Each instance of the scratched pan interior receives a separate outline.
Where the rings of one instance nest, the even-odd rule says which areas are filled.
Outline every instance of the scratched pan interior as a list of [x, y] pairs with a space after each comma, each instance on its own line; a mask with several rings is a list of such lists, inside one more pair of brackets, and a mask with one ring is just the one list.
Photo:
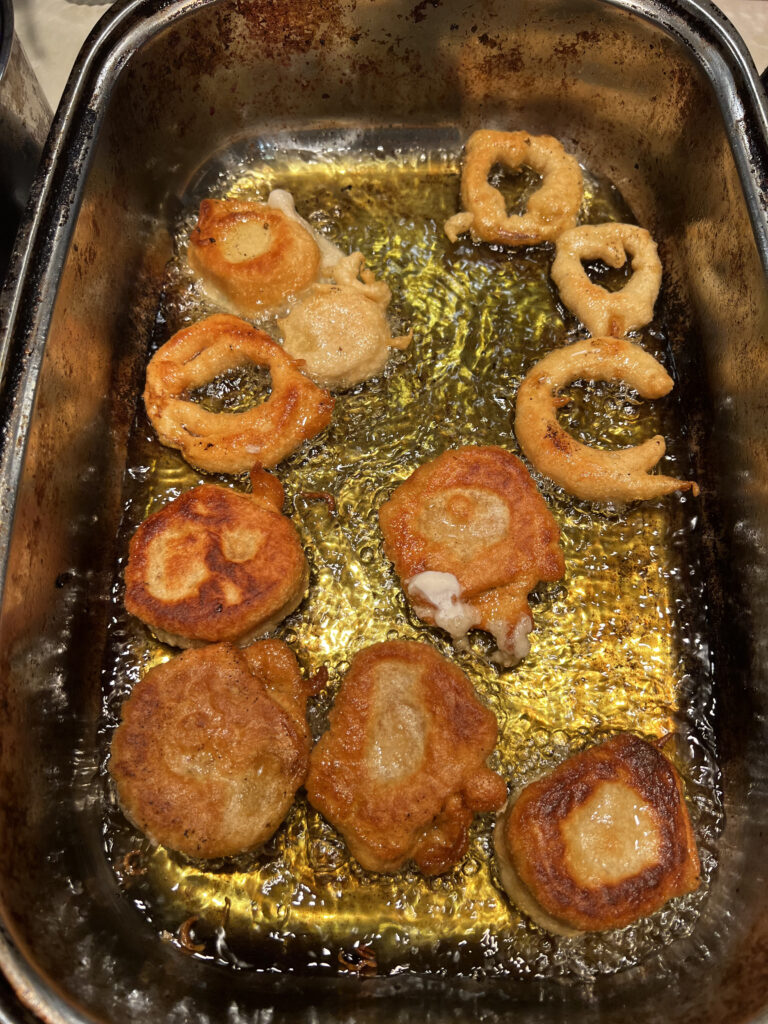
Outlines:
[[[0, 626], [3, 716], [0, 724], [2, 965], [28, 1004], [50, 1021], [260, 1020], [430, 1021], [523, 1019], [720, 1021], [762, 1018], [768, 998], [768, 914], [762, 829], [767, 817], [765, 720], [766, 524], [768, 519], [766, 287], [748, 204], [712, 83], [664, 20], [684, 5], [647, 4], [660, 25], [618, 5], [590, 2], [501, 4], [302, 2], [119, 5], [81, 59], [56, 124], [44, 172], [49, 196], [24, 274], [15, 284], [4, 378], [5, 464], [9, 464], [8, 424], [24, 426], [27, 439], [18, 486], [7, 497], [12, 516]], [[338, 138], [340, 128], [411, 140], [455, 137], [488, 123], [551, 133], [618, 187], [637, 218], [658, 238], [665, 274], [666, 328], [702, 496], [693, 561], [704, 586], [697, 614], [707, 616], [706, 646], [726, 823], [718, 842], [718, 868], [694, 931], [628, 969], [583, 982], [532, 973], [454, 977], [448, 970], [365, 980], [227, 968], [187, 956], [158, 936], [120, 891], [104, 852], [102, 780], [98, 771], [101, 682], [125, 482], [126, 450], [173, 239], [190, 185], [222, 153], [247, 151], [258, 139]], [[29, 381], [45, 335], [37, 391]]]

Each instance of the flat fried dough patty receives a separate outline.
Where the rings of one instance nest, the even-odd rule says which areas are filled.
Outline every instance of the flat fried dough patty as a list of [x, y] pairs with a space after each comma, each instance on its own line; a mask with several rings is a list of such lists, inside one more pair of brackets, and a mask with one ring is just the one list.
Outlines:
[[125, 603], [127, 610], [149, 625], [163, 641], [187, 648], [203, 642], [229, 641], [242, 644], [268, 631], [298, 606], [306, 591], [308, 568], [298, 534], [289, 518], [252, 496], [208, 483], [188, 491], [146, 519], [131, 539], [125, 575], [126, 586]]
[[[282, 641], [268, 640], [242, 651], [224, 643], [184, 652], [149, 670], [123, 705], [121, 722], [113, 736], [108, 764], [124, 814], [153, 841], [193, 858], [219, 858], [259, 849], [280, 826], [306, 776], [310, 742], [304, 711], [307, 693], [294, 655]], [[280, 702], [275, 691], [285, 695]]]
[[475, 813], [499, 808], [507, 793], [503, 780], [486, 766], [496, 740], [497, 726], [494, 714], [480, 704], [466, 675], [428, 645], [404, 640], [375, 644], [356, 655], [338, 693], [330, 718], [330, 727], [313, 749], [306, 791], [310, 801], [343, 836], [355, 858], [369, 871], [394, 872], [412, 859], [423, 873], [431, 875], [446, 871], [464, 855], [468, 844], [468, 830]]
[[[501, 652], [514, 660], [528, 652], [525, 636], [533, 624], [527, 596], [540, 580], [554, 581], [564, 574], [564, 561], [559, 542], [560, 531], [528, 471], [515, 455], [499, 447], [468, 446], [448, 451], [417, 469], [380, 509], [379, 518], [387, 555], [392, 561], [407, 595], [420, 619], [448, 630], [457, 640], [472, 626], [493, 632]], [[434, 585], [451, 581], [455, 584], [453, 596], [437, 593]]]
[[188, 252], [189, 265], [202, 279], [215, 301], [245, 316], [256, 316], [266, 307], [280, 307], [290, 295], [295, 295], [307, 288], [316, 277], [320, 266], [320, 252], [314, 238], [302, 225], [279, 210], [262, 203], [239, 199], [217, 200], [202, 200], [196, 227], [190, 234]]
[[522, 789], [498, 818], [495, 835], [496, 853], [503, 885], [513, 901], [544, 929], [563, 934], [620, 928], [661, 908], [668, 900], [698, 888], [700, 864], [679, 776], [671, 762], [654, 746], [631, 734], [621, 734], [562, 763], [558, 768]]

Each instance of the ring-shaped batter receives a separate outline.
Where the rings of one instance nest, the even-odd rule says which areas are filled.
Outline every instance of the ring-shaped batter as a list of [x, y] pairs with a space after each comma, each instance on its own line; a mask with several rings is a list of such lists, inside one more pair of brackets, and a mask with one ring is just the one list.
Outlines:
[[[651, 321], [662, 278], [662, 268], [657, 253], [657, 247], [648, 231], [637, 226], [619, 223], [604, 223], [597, 225], [585, 225], [565, 231], [556, 239], [556, 254], [551, 270], [551, 275], [558, 288], [563, 303], [579, 318], [591, 335], [620, 337], [647, 324]], [[589, 280], [582, 261], [600, 259], [610, 267], [619, 268], [625, 264], [628, 255], [631, 259], [632, 276], [620, 291], [612, 292]]]
[[695, 496], [700, 492], [695, 483], [648, 473], [666, 452], [664, 438], [658, 435], [637, 446], [615, 451], [598, 450], [577, 441], [561, 427], [557, 419], [557, 409], [568, 401], [557, 394], [560, 389], [577, 379], [623, 381], [645, 398], [654, 399], [668, 394], [673, 386], [673, 380], [651, 355], [625, 339], [595, 338], [580, 341], [549, 353], [530, 370], [519, 389], [516, 403], [515, 432], [523, 451], [536, 468], [568, 492], [582, 499], [598, 501], [626, 501], [655, 498], [677, 490], [691, 490]]
[[[190, 464], [203, 471], [235, 474], [247, 471], [257, 462], [265, 469], [274, 466], [297, 448], [303, 441], [316, 435], [330, 423], [334, 401], [328, 392], [318, 387], [301, 372], [298, 363], [267, 335], [234, 316], [219, 313], [178, 332], [155, 353], [147, 368], [144, 398], [147, 413], [162, 443], [179, 450]], [[212, 412], [185, 397], [190, 390], [205, 385], [221, 373], [244, 363], [268, 367], [273, 389], [267, 401], [242, 412]]]
[[[550, 136], [533, 136], [526, 131], [505, 132], [483, 130], [474, 132], [467, 142], [461, 182], [461, 196], [465, 211], [450, 218], [445, 225], [445, 232], [451, 241], [456, 241], [457, 235], [470, 229], [473, 239], [515, 246], [553, 241], [565, 230], [575, 225], [583, 194], [583, 176], [577, 160], [566, 152], [558, 140]], [[512, 169], [526, 165], [542, 176], [541, 187], [530, 196], [523, 215], [508, 215], [504, 199], [500, 191], [489, 183], [488, 175], [495, 164], [502, 164]]]
[[189, 236], [188, 264], [201, 277], [206, 288], [216, 302], [240, 314], [256, 317], [263, 309], [283, 306], [287, 298], [304, 290], [317, 277], [321, 256], [319, 247], [309, 231], [296, 219], [269, 205], [245, 200], [230, 199], [226, 200], [205, 200], [201, 203], [196, 227]]

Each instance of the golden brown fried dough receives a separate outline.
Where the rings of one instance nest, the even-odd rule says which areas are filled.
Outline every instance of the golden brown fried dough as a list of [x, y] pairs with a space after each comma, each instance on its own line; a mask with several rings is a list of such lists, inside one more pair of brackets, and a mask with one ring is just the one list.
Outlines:
[[340, 831], [354, 856], [367, 871], [394, 872], [412, 859], [423, 873], [431, 876], [447, 870], [464, 855], [468, 842], [468, 829], [475, 814], [499, 808], [506, 797], [505, 783], [485, 765], [497, 739], [496, 717], [479, 703], [466, 675], [426, 644], [403, 641], [379, 643], [356, 655], [343, 681], [330, 716], [330, 727], [313, 749], [307, 785], [308, 800]]
[[310, 740], [305, 716], [306, 692], [294, 655], [281, 641], [268, 640], [241, 651], [228, 644], [218, 644], [183, 653], [148, 671], [123, 705], [121, 722], [113, 735], [108, 766], [116, 786], [119, 802], [126, 816], [153, 841], [193, 858], [219, 858], [256, 850], [272, 836], [282, 822], [307, 774]]
[[263, 681], [268, 691], [270, 698], [282, 708], [290, 718], [300, 735], [306, 742], [308, 751], [311, 744], [311, 735], [306, 719], [306, 707], [307, 697], [314, 692], [312, 688], [312, 681], [302, 679], [296, 658], [291, 649], [286, 643], [276, 638], [255, 641], [241, 650], [252, 673]]
[[320, 265], [320, 252], [314, 237], [297, 220], [268, 205], [248, 200], [228, 199], [224, 200], [205, 200], [201, 203], [197, 225], [190, 235], [188, 253], [189, 266], [202, 277], [205, 286], [215, 301], [239, 315], [256, 316], [265, 308], [281, 307], [289, 297], [297, 295], [316, 279]]
[[654, 746], [630, 734], [623, 734], [573, 757], [511, 797], [507, 807], [498, 818], [495, 833], [495, 848], [502, 882], [510, 898], [543, 929], [562, 934], [621, 928], [659, 909], [671, 898], [693, 891], [699, 886], [699, 859], [679, 777], [673, 765]]
[[[565, 231], [556, 239], [556, 255], [550, 273], [559, 290], [562, 301], [582, 322], [591, 335], [620, 337], [647, 324], [651, 321], [662, 278], [662, 269], [655, 242], [644, 228], [620, 223], [605, 223], [597, 225], [585, 225]], [[582, 264], [582, 260], [600, 259], [611, 267], [618, 268], [625, 264], [627, 255], [631, 257], [632, 277], [620, 291], [611, 292], [590, 281]]]
[[386, 310], [392, 295], [386, 284], [376, 281], [370, 271], [360, 269], [364, 258], [361, 253], [354, 253], [339, 262], [332, 271], [335, 284], [319, 283], [292, 308], [288, 316], [277, 322], [284, 336], [284, 349], [303, 364], [302, 370], [317, 383], [330, 388], [347, 388], [373, 376], [383, 369], [391, 348], [404, 349], [411, 343], [411, 334], [393, 339], [386, 318]]
[[146, 519], [131, 539], [125, 575], [126, 586], [125, 605], [129, 612], [142, 620], [165, 642], [186, 648], [214, 640], [243, 644], [270, 631], [299, 605], [307, 589], [308, 567], [296, 528], [282, 512], [283, 492], [278, 480], [263, 472], [253, 472], [254, 492], [252, 496], [214, 485], [202, 485], [183, 494]]
[[[147, 414], [162, 443], [180, 451], [188, 463], [206, 472], [239, 473], [247, 471], [257, 462], [268, 469], [292, 453], [304, 440], [314, 437], [330, 423], [334, 400], [300, 371], [299, 364], [266, 334], [233, 316], [214, 315], [178, 332], [155, 353], [147, 368], [144, 398]], [[242, 412], [211, 412], [186, 397], [192, 389], [203, 386], [225, 371], [246, 364], [268, 367], [273, 389], [266, 401]]]
[[[472, 134], [466, 145], [461, 184], [462, 203], [466, 211], [449, 218], [444, 229], [450, 240], [455, 242], [459, 234], [469, 230], [474, 239], [516, 246], [555, 240], [561, 232], [575, 225], [583, 194], [583, 179], [580, 167], [575, 158], [566, 153], [559, 141], [549, 136], [533, 136], [524, 131], [508, 132], [481, 130]], [[524, 215], [508, 215], [502, 194], [488, 182], [488, 176], [495, 164], [502, 164], [514, 170], [524, 164], [543, 176], [540, 188], [530, 196]]]
[[530, 369], [519, 389], [516, 404], [515, 433], [523, 451], [537, 469], [571, 494], [586, 500], [622, 502], [659, 497], [677, 490], [691, 490], [695, 496], [700, 491], [694, 482], [649, 473], [665, 453], [665, 439], [658, 435], [637, 446], [614, 451], [599, 450], [578, 442], [559, 425], [556, 410], [568, 402], [557, 391], [576, 379], [624, 381], [644, 398], [658, 398], [672, 391], [673, 381], [660, 364], [647, 352], [625, 339], [591, 338], [552, 351]]
[[529, 648], [527, 635], [534, 626], [527, 596], [540, 580], [554, 581], [563, 575], [564, 565], [558, 527], [522, 461], [502, 448], [469, 446], [447, 452], [416, 470], [380, 509], [379, 517], [386, 550], [418, 617], [447, 631], [458, 640], [472, 627], [487, 630], [494, 634], [502, 663], [514, 663], [526, 655]]

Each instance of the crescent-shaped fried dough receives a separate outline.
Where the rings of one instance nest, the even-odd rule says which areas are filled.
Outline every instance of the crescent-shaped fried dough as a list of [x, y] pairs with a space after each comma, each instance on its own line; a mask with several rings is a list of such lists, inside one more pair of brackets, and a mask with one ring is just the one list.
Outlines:
[[463, 856], [468, 844], [468, 830], [475, 813], [499, 808], [507, 793], [503, 780], [485, 765], [497, 738], [496, 716], [478, 702], [472, 686], [463, 672], [427, 645], [404, 640], [377, 644], [356, 655], [336, 697], [328, 730], [313, 749], [307, 785], [308, 800], [336, 827], [361, 865], [371, 871], [394, 872], [412, 859], [424, 874], [433, 875], [447, 870]]
[[[146, 519], [132, 536], [125, 573], [127, 610], [147, 624], [162, 641], [185, 648], [207, 642], [226, 641], [243, 644], [270, 631], [299, 605], [307, 589], [308, 567], [294, 523], [280, 512], [284, 496], [279, 481], [263, 472], [253, 472], [254, 492], [251, 496], [214, 485], [194, 487]], [[259, 483], [262, 476], [279, 489]]]
[[128, 818], [153, 841], [193, 858], [219, 858], [256, 850], [272, 836], [282, 822], [307, 774], [310, 740], [305, 714], [307, 692], [294, 655], [283, 642], [269, 639], [241, 652], [228, 644], [217, 644], [183, 653], [148, 671], [123, 705], [121, 722], [113, 736], [108, 767], [114, 780], [120, 805]]
[[264, 309], [282, 306], [288, 297], [298, 294], [316, 279], [320, 265], [320, 251], [314, 238], [297, 220], [266, 204], [238, 199], [201, 201], [197, 225], [190, 235], [188, 253], [189, 266], [202, 277], [206, 289], [217, 303], [241, 315], [256, 316]]
[[[481, 130], [473, 133], [466, 144], [461, 183], [461, 196], [465, 211], [450, 218], [445, 225], [445, 232], [451, 241], [456, 241], [457, 235], [470, 229], [473, 239], [510, 245], [526, 245], [555, 240], [561, 232], [575, 225], [583, 194], [583, 177], [577, 160], [565, 152], [559, 141], [549, 136], [533, 136], [524, 131], [510, 132]], [[529, 197], [524, 215], [508, 215], [502, 193], [488, 182], [488, 176], [495, 164], [502, 164], [512, 169], [525, 165], [542, 175], [541, 187]]]
[[670, 899], [698, 888], [700, 865], [680, 779], [673, 765], [653, 745], [626, 733], [565, 761], [558, 768], [514, 794], [497, 821], [494, 842], [502, 884], [514, 903], [544, 929], [563, 935], [620, 928], [659, 909]]
[[559, 425], [555, 411], [565, 403], [557, 394], [558, 390], [577, 379], [623, 381], [645, 398], [655, 399], [666, 395], [673, 387], [673, 380], [651, 355], [625, 339], [595, 338], [574, 343], [551, 352], [531, 368], [519, 388], [516, 405], [515, 432], [523, 451], [537, 469], [571, 494], [586, 500], [621, 502], [658, 497], [674, 491], [691, 489], [695, 496], [699, 493], [696, 483], [648, 473], [666, 452], [664, 439], [660, 434], [637, 446], [615, 451], [598, 450], [577, 441]]
[[[299, 364], [266, 334], [235, 317], [221, 314], [212, 316], [178, 332], [155, 353], [147, 368], [144, 400], [148, 416], [162, 443], [180, 450], [187, 462], [202, 471], [235, 474], [248, 471], [256, 462], [269, 469], [290, 454], [305, 440], [314, 437], [330, 423], [334, 400], [300, 371]], [[272, 392], [266, 401], [242, 412], [211, 412], [186, 397], [189, 391], [207, 384], [219, 374], [244, 363], [267, 367], [271, 375]]]
[[446, 630], [457, 640], [474, 627], [490, 631], [496, 637], [502, 663], [518, 662], [529, 650], [527, 635], [534, 626], [527, 597], [540, 580], [558, 580], [564, 573], [558, 527], [522, 461], [502, 448], [469, 446], [447, 452], [416, 470], [380, 509], [379, 518], [387, 553], [419, 618]]
[[347, 388], [373, 376], [383, 369], [391, 348], [404, 349], [410, 344], [412, 334], [393, 338], [386, 320], [386, 310], [391, 298], [390, 289], [382, 282], [377, 282], [370, 271], [361, 268], [363, 259], [362, 253], [354, 253], [338, 262], [331, 272], [335, 284], [318, 283], [291, 310], [286, 318], [277, 322], [283, 334], [285, 351], [303, 363], [302, 370], [317, 383], [330, 388]]
[[[551, 270], [551, 275], [559, 290], [562, 301], [582, 322], [591, 335], [620, 337], [649, 323], [653, 317], [653, 309], [661, 285], [662, 269], [655, 242], [646, 230], [633, 225], [617, 223], [604, 223], [597, 225], [584, 225], [563, 232], [556, 240], [556, 254]], [[631, 257], [632, 277], [618, 292], [611, 292], [590, 281], [582, 264], [582, 260], [599, 259], [617, 269], [625, 264], [627, 255]]]

